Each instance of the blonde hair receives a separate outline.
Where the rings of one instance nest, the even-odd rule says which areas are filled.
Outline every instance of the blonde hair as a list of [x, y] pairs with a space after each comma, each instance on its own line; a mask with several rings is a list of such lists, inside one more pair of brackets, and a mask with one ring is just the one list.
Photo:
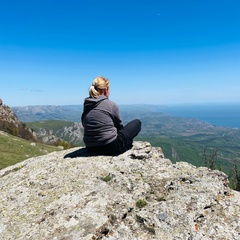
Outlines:
[[109, 80], [107, 78], [100, 76], [96, 78], [93, 81], [92, 86], [90, 86], [89, 91], [89, 96], [93, 97], [91, 98], [96, 98], [102, 94], [103, 90], [109, 88], [110, 84]]

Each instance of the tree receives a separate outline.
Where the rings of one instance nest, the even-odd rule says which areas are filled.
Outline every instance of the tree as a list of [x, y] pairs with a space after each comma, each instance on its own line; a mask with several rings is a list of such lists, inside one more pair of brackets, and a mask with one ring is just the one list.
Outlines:
[[234, 175], [235, 185], [234, 183], [235, 187], [234, 185], [234, 190], [239, 191], [240, 191], [240, 174], [238, 170], [237, 163], [236, 159], [234, 162]]
[[207, 146], [205, 146], [203, 150], [203, 154], [202, 158], [204, 162], [205, 166], [213, 170], [217, 169], [216, 168], [216, 164], [218, 155], [218, 153], [217, 149], [212, 149], [210, 153], [207, 156]]

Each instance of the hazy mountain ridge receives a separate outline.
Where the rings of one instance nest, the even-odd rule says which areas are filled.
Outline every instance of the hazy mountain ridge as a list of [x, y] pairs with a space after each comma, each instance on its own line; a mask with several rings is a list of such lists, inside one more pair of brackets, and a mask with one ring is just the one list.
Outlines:
[[[83, 105], [39, 105], [35, 106], [13, 106], [12, 108], [13, 110], [21, 121], [28, 122], [47, 120], [64, 120], [76, 122], [80, 121], [83, 109]], [[119, 105], [120, 111], [122, 118], [128, 120], [127, 118], [130, 114], [130, 118], [135, 112], [138, 115], [142, 113], [151, 112], [158, 112], [165, 107], [160, 105], [142, 104], [133, 104], [131, 105]]]
[[48, 105], [40, 105], [36, 106], [30, 106], [12, 107], [13, 110], [21, 121], [25, 122], [29, 122], [47, 120], [65, 120], [69, 121], [78, 122], [80, 119], [82, 110], [82, 106], [80, 105], [68, 105], [64, 106]]

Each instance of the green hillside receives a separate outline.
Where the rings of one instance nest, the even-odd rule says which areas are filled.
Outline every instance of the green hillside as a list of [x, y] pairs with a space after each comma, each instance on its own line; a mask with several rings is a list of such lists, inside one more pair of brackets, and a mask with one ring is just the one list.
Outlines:
[[48, 153], [51, 152], [60, 150], [58, 147], [40, 144], [40, 143], [31, 142], [14, 136], [1, 131], [0, 132], [0, 169], [4, 168], [22, 161], [28, 158], [43, 155]]
[[28, 122], [26, 123], [27, 127], [34, 129], [34, 130], [42, 128], [48, 130], [53, 130], [54, 133], [58, 131], [58, 130], [62, 128], [71, 126], [73, 123], [72, 121], [58, 120], [47, 120], [43, 121], [33, 122]]

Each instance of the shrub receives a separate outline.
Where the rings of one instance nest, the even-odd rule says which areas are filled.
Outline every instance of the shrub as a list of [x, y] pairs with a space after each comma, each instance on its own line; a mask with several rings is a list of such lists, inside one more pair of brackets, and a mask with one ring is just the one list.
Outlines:
[[141, 199], [140, 199], [136, 202], [136, 206], [139, 208], [142, 208], [146, 206], [147, 204], [147, 202], [145, 200]]
[[106, 181], [104, 182], [108, 182], [111, 181], [112, 177], [109, 175], [106, 176], [101, 178], [101, 180]]

